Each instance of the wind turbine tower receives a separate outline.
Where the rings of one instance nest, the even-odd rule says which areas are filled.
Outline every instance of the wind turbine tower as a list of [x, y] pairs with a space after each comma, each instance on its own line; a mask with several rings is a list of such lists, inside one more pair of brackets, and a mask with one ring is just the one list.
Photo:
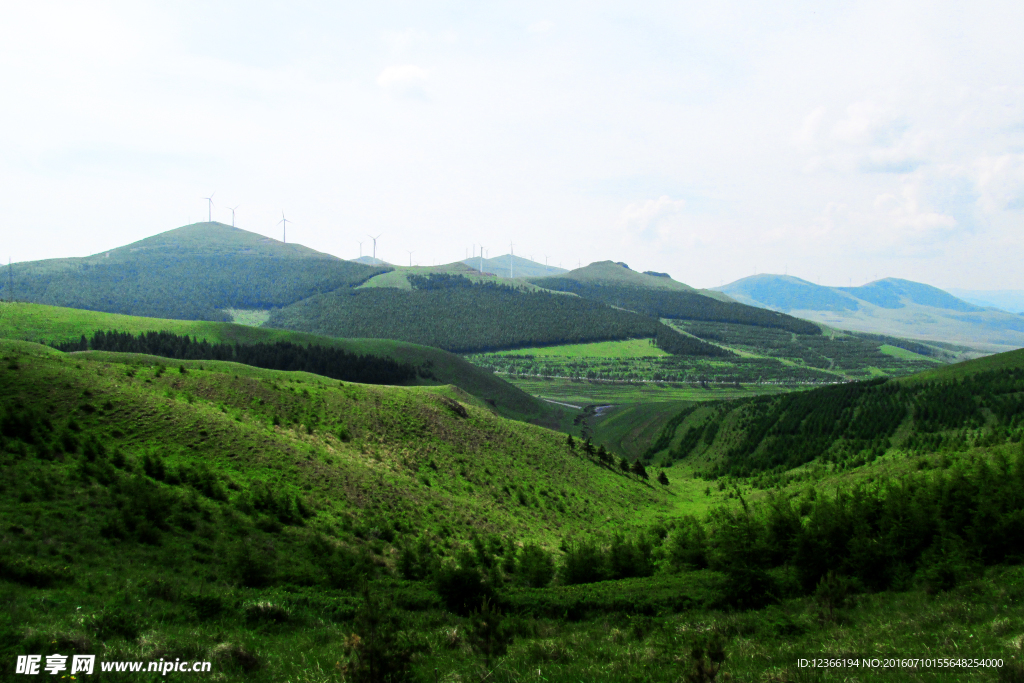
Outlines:
[[286, 240], [286, 236], [287, 222], [291, 222], [286, 219], [284, 212], [282, 210], [282, 220], [278, 224], [283, 226], [283, 243], [287, 244]]
[[361, 249], [363, 242], [361, 241], [357, 241], [357, 242], [359, 245], [359, 258], [363, 257], [362, 256]]
[[212, 206], [213, 204], [212, 199], [216, 192], [212, 192], [210, 196], [205, 198], [208, 202], [208, 222], [212, 222]]
[[482, 267], [483, 249], [484, 251], [483, 245], [480, 246], [479, 267], [479, 271], [481, 275], [483, 274]]
[[412, 264], [411, 254], [415, 252], [407, 250], [409, 255], [409, 265], [411, 268]]
[[514, 278], [514, 245], [510, 240], [510, 279]]
[[368, 237], [370, 237], [373, 242], [373, 257], [374, 261], [376, 261], [376, 257], [375, 253], [376, 249], [376, 245], [377, 239], [383, 234], [381, 233], [376, 236], [368, 235]]
[[235, 213], [237, 209], [240, 205], [236, 205], [235, 207], [230, 208], [230, 209], [232, 216], [232, 227], [235, 227]]

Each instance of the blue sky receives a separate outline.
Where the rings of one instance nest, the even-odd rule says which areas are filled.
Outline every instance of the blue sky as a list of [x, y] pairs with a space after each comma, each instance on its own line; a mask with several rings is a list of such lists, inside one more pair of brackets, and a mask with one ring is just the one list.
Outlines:
[[277, 237], [282, 209], [294, 223], [288, 238], [343, 257], [355, 258], [367, 233], [383, 233], [377, 255], [396, 263], [452, 262], [481, 242], [494, 257], [515, 241], [517, 254], [564, 265], [614, 258], [642, 270], [665, 271], [694, 286], [714, 286], [758, 272], [781, 272], [839, 286], [891, 275], [961, 289], [1021, 289], [1024, 205], [1024, 10], [1019, 3], [862, 2], [858, 3], [532, 3], [140, 2], [7, 2], [0, 28], [0, 200], [4, 207], [3, 253], [16, 261], [91, 254], [206, 217], [205, 196], [215, 190], [214, 219], [229, 222], [236, 204], [238, 227]]

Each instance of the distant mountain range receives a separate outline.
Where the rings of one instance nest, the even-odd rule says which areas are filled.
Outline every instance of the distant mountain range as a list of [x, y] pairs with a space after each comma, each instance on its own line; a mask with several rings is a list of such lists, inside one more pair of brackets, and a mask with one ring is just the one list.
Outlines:
[[950, 341], [978, 345], [991, 350], [1024, 347], [1024, 317], [963, 300], [943, 290], [925, 284], [894, 278], [878, 280], [859, 287], [830, 287], [818, 285], [795, 277], [764, 274], [745, 278], [715, 289], [740, 302], [791, 314], [798, 317], [823, 323], [836, 328], [922, 339]]
[[1024, 313], [1024, 290], [983, 290], [949, 289], [950, 293], [965, 301], [981, 306], [998, 308], [1013, 313]]

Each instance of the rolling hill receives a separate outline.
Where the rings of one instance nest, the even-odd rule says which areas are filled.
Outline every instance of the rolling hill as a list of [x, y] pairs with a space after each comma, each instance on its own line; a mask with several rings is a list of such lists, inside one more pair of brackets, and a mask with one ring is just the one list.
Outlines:
[[854, 468], [884, 456], [900, 459], [920, 454], [941, 452], [958, 453], [981, 447], [1021, 443], [1024, 438], [1024, 349], [940, 367], [898, 379], [881, 378], [771, 397], [692, 405], [671, 418], [645, 456], [661, 458], [664, 462], [681, 461], [714, 474], [770, 476], [811, 464], [840, 470]]
[[504, 278], [511, 278], [542, 277], [546, 275], [555, 275], [567, 272], [565, 269], [540, 263], [527, 259], [509, 254], [489, 258], [468, 258], [460, 262], [479, 273], [489, 273]]
[[639, 273], [631, 270], [625, 264], [606, 261], [592, 264], [559, 276], [530, 279], [533, 284], [547, 289], [574, 293], [581, 297], [658, 318], [743, 324], [761, 327], [783, 329], [800, 334], [820, 334], [820, 328], [812, 323], [779, 313], [766, 313], [764, 309], [734, 302], [720, 293], [697, 290], [664, 276]]
[[534, 398], [495, 376], [491, 372], [478, 368], [456, 355], [433, 348], [404, 342], [379, 339], [339, 339], [277, 329], [261, 328], [210, 321], [188, 321], [130, 316], [32, 304], [0, 303], [0, 337], [47, 344], [79, 341], [82, 336], [90, 337], [97, 332], [118, 331], [135, 335], [145, 332], [169, 332], [215, 343], [251, 345], [281, 342], [328, 347], [356, 354], [385, 358], [420, 369], [425, 377], [414, 380], [412, 384], [453, 385], [503, 415], [515, 419], [540, 422], [554, 426], [560, 421], [555, 407]]
[[0, 279], [0, 298], [114, 313], [181, 319], [229, 321], [231, 316], [227, 309], [268, 309], [282, 307], [321, 292], [356, 286], [385, 269], [346, 261], [296, 244], [286, 244], [260, 235], [215, 222], [191, 224], [85, 258], [66, 258], [13, 264], [13, 287], [6, 271]]
[[972, 304], [935, 287], [900, 279], [888, 278], [857, 287], [825, 287], [790, 276], [757, 275], [742, 279], [717, 289], [740, 302], [786, 313], [839, 328], [914, 339], [946, 341], [972, 345], [985, 350], [995, 351], [1024, 346], [1024, 317]]
[[[392, 281], [383, 286], [339, 290], [312, 297], [271, 313], [267, 326], [339, 337], [366, 337], [405, 340], [462, 353], [559, 344], [634, 338], [656, 338], [662, 348], [679, 355], [726, 356], [732, 353], [695, 338], [679, 334], [652, 317], [617, 309], [600, 302], [543, 291], [533, 291], [492, 281], [475, 280], [460, 273], [430, 273], [423, 275], [408, 272], [385, 276]], [[402, 289], [399, 277], [409, 284], [410, 290]]]

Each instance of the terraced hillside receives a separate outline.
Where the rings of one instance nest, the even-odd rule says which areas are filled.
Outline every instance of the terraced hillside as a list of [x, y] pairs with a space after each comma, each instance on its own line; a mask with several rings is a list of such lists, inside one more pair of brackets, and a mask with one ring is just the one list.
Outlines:
[[285, 306], [320, 292], [355, 286], [388, 269], [351, 262], [295, 244], [285, 244], [261, 235], [214, 222], [192, 224], [85, 258], [66, 258], [16, 264], [0, 278], [0, 298], [28, 302], [124, 314], [178, 319], [230, 321], [232, 316], [225, 309], [269, 309]]

